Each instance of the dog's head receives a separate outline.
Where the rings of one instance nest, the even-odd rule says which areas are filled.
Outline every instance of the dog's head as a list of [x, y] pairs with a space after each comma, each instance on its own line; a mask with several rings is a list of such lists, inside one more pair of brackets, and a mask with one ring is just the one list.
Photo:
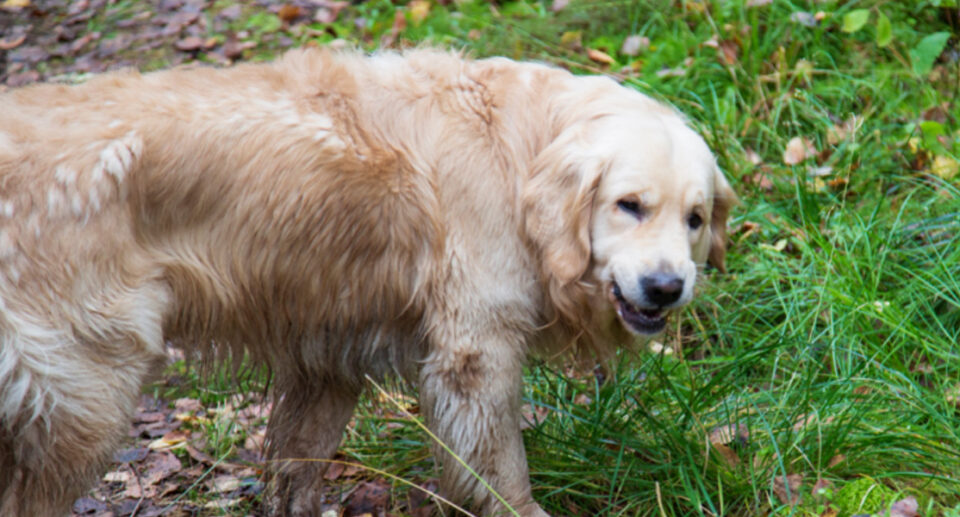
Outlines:
[[[538, 156], [523, 196], [527, 231], [541, 252], [543, 270], [550, 283], [551, 296], [562, 316], [577, 318], [568, 312], [583, 311], [583, 301], [594, 305], [588, 312], [615, 312], [622, 326], [636, 334], [655, 334], [665, 327], [667, 313], [691, 301], [699, 267], [707, 261], [724, 271], [727, 216], [737, 199], [704, 141], [675, 114], [643, 97], [644, 102], [628, 102], [621, 110], [590, 117], [569, 126]], [[576, 308], [569, 297], [580, 297]]]

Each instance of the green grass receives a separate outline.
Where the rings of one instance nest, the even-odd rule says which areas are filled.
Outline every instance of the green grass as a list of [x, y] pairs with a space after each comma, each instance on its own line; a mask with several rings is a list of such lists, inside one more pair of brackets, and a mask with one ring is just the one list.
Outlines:
[[[957, 516], [960, 508], [960, 176], [948, 172], [960, 149], [956, 115], [960, 76], [957, 60], [958, 12], [952, 1], [775, 2], [754, 8], [741, 1], [575, 1], [555, 14], [545, 2], [503, 2], [496, 6], [472, 0], [432, 6], [419, 24], [402, 3], [374, 0], [346, 9], [334, 25], [290, 32], [299, 44], [323, 44], [342, 38], [371, 50], [391, 32], [398, 8], [407, 14], [407, 27], [397, 35], [399, 44], [427, 43], [462, 48], [477, 56], [496, 54], [555, 62], [584, 73], [605, 70], [621, 77], [628, 85], [680, 108], [705, 136], [743, 201], [734, 212], [727, 274], [706, 273], [697, 301], [662, 339], [674, 355], [623, 354], [616, 374], [601, 384], [591, 375], [572, 377], [542, 365], [529, 368], [525, 401], [548, 410], [546, 421], [525, 432], [536, 498], [554, 515], [820, 515], [833, 497], [813, 495], [814, 481], [829, 480], [832, 494], [859, 478], [870, 477], [900, 497], [916, 496], [923, 516]], [[347, 458], [419, 482], [436, 475], [424, 432], [388, 405], [366, 400], [342, 449]], [[253, 12], [235, 23], [254, 37], [285, 30], [267, 16]], [[798, 165], [785, 165], [782, 152], [793, 137], [807, 138], [817, 154]], [[784, 505], [777, 478], [800, 475], [800, 505]], [[620, 45], [629, 34], [649, 37], [649, 47], [635, 56], [619, 55]], [[608, 53], [616, 61], [610, 68], [590, 61], [573, 42]], [[931, 35], [950, 35], [940, 62], [930, 57]], [[844, 21], [862, 15], [868, 22], [853, 33], [843, 31]], [[268, 44], [251, 51], [250, 59], [273, 55], [278, 51]], [[881, 13], [890, 23], [890, 44], [882, 43]], [[741, 430], [730, 440], [715, 437], [726, 426]], [[736, 50], [726, 61], [717, 46]], [[811, 177], [814, 167], [828, 175]], [[814, 27], [800, 22], [820, 18]]]

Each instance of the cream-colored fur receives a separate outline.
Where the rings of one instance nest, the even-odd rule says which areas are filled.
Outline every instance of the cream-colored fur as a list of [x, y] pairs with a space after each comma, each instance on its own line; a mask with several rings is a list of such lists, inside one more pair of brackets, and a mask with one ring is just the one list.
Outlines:
[[[424, 416], [434, 432], [524, 516], [546, 515], [532, 499], [519, 424], [520, 371], [527, 354], [567, 351], [601, 356], [630, 340], [627, 330], [655, 333], [666, 311], [689, 301], [699, 265], [708, 258], [722, 266], [727, 209], [735, 198], [704, 144], [674, 112], [606, 78], [574, 76], [556, 68], [501, 59], [474, 61], [429, 49], [370, 57], [308, 50], [291, 52], [276, 64], [104, 75], [79, 86], [38, 85], [0, 94], [0, 516], [62, 515], [93, 481], [125, 431], [140, 388], [161, 367], [168, 339], [210, 361], [245, 355], [273, 369], [276, 406], [269, 425], [271, 458], [327, 458], [334, 454], [366, 376], [402, 375], [419, 383]], [[273, 462], [273, 512], [282, 515], [317, 515], [322, 462]], [[502, 509], [477, 480], [441, 451], [444, 491], [490, 514]]]

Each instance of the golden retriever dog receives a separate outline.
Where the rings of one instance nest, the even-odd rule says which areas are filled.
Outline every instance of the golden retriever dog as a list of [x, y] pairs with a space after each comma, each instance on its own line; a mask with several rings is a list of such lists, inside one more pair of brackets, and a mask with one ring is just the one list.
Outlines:
[[[691, 300], [700, 265], [708, 260], [722, 269], [727, 211], [736, 198], [703, 140], [672, 110], [606, 77], [578, 77], [558, 68], [503, 59], [469, 60], [455, 54], [425, 49], [369, 56], [312, 49], [290, 52], [278, 62], [221, 69], [178, 69], [142, 75], [133, 72], [105, 74], [79, 86], [37, 85], [0, 94], [0, 516], [61, 516], [96, 478], [127, 430], [141, 388], [163, 367], [168, 340], [209, 361], [244, 359], [271, 368], [275, 406], [268, 428], [271, 513], [296, 516], [319, 515], [323, 461], [334, 454], [366, 379], [398, 375], [417, 383], [426, 424], [521, 516], [547, 515], [533, 499], [520, 429], [522, 366], [529, 354], [604, 356], [616, 347], [664, 329], [666, 315]], [[444, 493], [489, 515], [506, 507], [448, 453], [438, 449]]]

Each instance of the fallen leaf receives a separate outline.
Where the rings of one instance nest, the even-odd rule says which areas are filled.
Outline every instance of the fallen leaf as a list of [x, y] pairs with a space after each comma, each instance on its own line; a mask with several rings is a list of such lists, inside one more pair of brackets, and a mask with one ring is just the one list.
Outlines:
[[332, 462], [334, 463], [329, 463], [324, 473], [323, 478], [329, 481], [333, 481], [337, 479], [342, 476], [344, 472], [346, 467], [343, 463], [337, 462]]
[[263, 451], [266, 435], [264, 430], [259, 430], [248, 434], [244, 444], [245, 449], [257, 452]]
[[21, 34], [20, 36], [16, 37], [0, 39], [0, 50], [10, 50], [18, 46], [24, 42], [26, 38], [26, 34]]
[[729, 467], [735, 467], [740, 464], [740, 459], [736, 452], [726, 445], [721, 443], [711, 443], [711, 447], [718, 452], [724, 463]]
[[565, 8], [569, 4], [570, 0], [554, 0], [551, 5], [551, 9], [553, 12], [557, 12]]
[[314, 16], [314, 21], [323, 24], [330, 24], [334, 22], [338, 19], [340, 13], [345, 7], [349, 6], [349, 2], [345, 1], [335, 1], [333, 2], [326, 2], [324, 6], [317, 10]]
[[839, 454], [832, 457], [828, 462], [828, 468], [832, 468], [838, 465], [846, 459], [846, 455]]
[[574, 396], [573, 403], [579, 405], [587, 405], [591, 404], [592, 400], [589, 396], [583, 393]]
[[524, 404], [521, 409], [522, 417], [520, 424], [521, 430], [537, 427], [540, 423], [544, 422], [550, 412], [549, 408], [542, 406], [532, 406], [529, 404]]
[[826, 135], [828, 144], [834, 146], [850, 137], [858, 128], [861, 121], [855, 114], [839, 124], [832, 125], [827, 131]]
[[242, 500], [238, 498], [225, 498], [207, 502], [208, 503], [203, 504], [203, 508], [206, 509], [224, 511], [236, 506], [242, 502]]
[[790, 20], [806, 27], [814, 27], [817, 25], [817, 21], [814, 15], [809, 12], [800, 11], [791, 13]]
[[896, 502], [891, 506], [887, 515], [890, 517], [918, 517], [918, 511], [919, 507], [918, 502], [915, 497], [911, 496]]
[[675, 352], [672, 347], [665, 346], [662, 342], [656, 341], [651, 341], [648, 346], [649, 349], [652, 354], [662, 354], [667, 356], [671, 355]]
[[403, 12], [399, 9], [395, 12], [393, 24], [390, 31], [381, 38], [381, 47], [391, 47], [395, 43], [401, 32], [406, 29], [406, 18]]
[[430, 480], [420, 485], [422, 490], [413, 489], [408, 492], [408, 499], [407, 510], [411, 517], [431, 517], [434, 513], [435, 507], [430, 499], [431, 495], [437, 493], [439, 489], [439, 485], [437, 480]]
[[791, 474], [787, 476], [778, 476], [773, 479], [773, 491], [777, 498], [784, 504], [795, 505], [799, 503], [800, 497], [800, 491], [802, 484], [802, 476], [799, 474]]
[[278, 9], [277, 14], [281, 21], [288, 24], [294, 21], [305, 13], [300, 6], [291, 4], [284, 4]]
[[820, 166], [814, 167], [812, 166], [807, 169], [808, 176], [813, 177], [822, 177], [831, 175], [833, 172], [833, 168], [829, 166]]
[[686, 68], [682, 67], [664, 68], [656, 72], [656, 76], [659, 78], [672, 77], [681, 77], [686, 75]]
[[174, 43], [174, 47], [178, 50], [186, 52], [190, 52], [200, 50], [204, 45], [204, 40], [195, 36], [189, 36]]
[[121, 470], [117, 471], [112, 471], [105, 473], [101, 479], [106, 482], [111, 483], [126, 483], [135, 477], [132, 473], [127, 470]]
[[560, 44], [565, 48], [578, 52], [583, 49], [582, 42], [582, 31], [568, 31], [561, 34]]
[[721, 60], [725, 65], [730, 66], [737, 64], [739, 56], [740, 48], [739, 44], [733, 40], [725, 39], [727, 40], [721, 40], [718, 45]]
[[709, 433], [709, 439], [711, 444], [728, 444], [734, 441], [738, 441], [745, 444], [749, 439], [749, 427], [744, 423], [731, 424], [716, 427]]
[[650, 40], [647, 36], [633, 35], [625, 38], [620, 50], [620, 54], [627, 56], [637, 56], [640, 52], [645, 51], [650, 47]]
[[175, 430], [167, 433], [161, 437], [149, 443], [148, 448], [152, 450], [159, 450], [168, 449], [184, 443], [187, 439], [187, 434], [183, 431]]
[[149, 452], [149, 448], [138, 447], [140, 448], [128, 448], [114, 453], [113, 458], [113, 463], [132, 463], [141, 461], [146, 458]]
[[795, 165], [800, 163], [805, 160], [816, 151], [812, 149], [812, 144], [801, 137], [793, 137], [786, 145], [783, 155], [783, 162], [787, 165]]
[[955, 177], [960, 170], [960, 162], [951, 157], [937, 154], [930, 165], [930, 171], [935, 175], [945, 180], [949, 180]]
[[241, 484], [241, 480], [236, 477], [229, 475], [222, 475], [216, 477], [211, 480], [211, 489], [213, 492], [220, 493], [231, 492], [237, 490]]
[[587, 49], [587, 55], [590, 60], [597, 62], [602, 64], [609, 65], [615, 62], [615, 61], [611, 56], [604, 52], [599, 50], [593, 49]]
[[946, 401], [954, 405], [955, 406], [960, 407], [960, 383], [951, 388], [946, 391]]
[[428, 15], [431, 7], [429, 0], [413, 0], [408, 5], [410, 12], [411, 19], [416, 26], [422, 23]]
[[221, 10], [217, 15], [218, 16], [231, 21], [239, 19], [242, 14], [242, 6], [239, 4], [233, 4]]
[[810, 493], [816, 498], [825, 499], [823, 498], [830, 499], [827, 497], [833, 486], [833, 483], [828, 480], [823, 479], [819, 478], [815, 483]]
[[374, 480], [360, 483], [350, 494], [344, 508], [346, 514], [351, 515], [360, 516], [364, 514], [378, 515], [387, 508], [390, 496], [390, 487], [385, 480]]
[[746, 3], [746, 7], [755, 7], [764, 6], [768, 5], [772, 3], [772, 0], [748, 0]]
[[16, 9], [28, 7], [30, 6], [30, 0], [5, 0], [1, 5], [0, 3], [0, 8], [9, 9]]

